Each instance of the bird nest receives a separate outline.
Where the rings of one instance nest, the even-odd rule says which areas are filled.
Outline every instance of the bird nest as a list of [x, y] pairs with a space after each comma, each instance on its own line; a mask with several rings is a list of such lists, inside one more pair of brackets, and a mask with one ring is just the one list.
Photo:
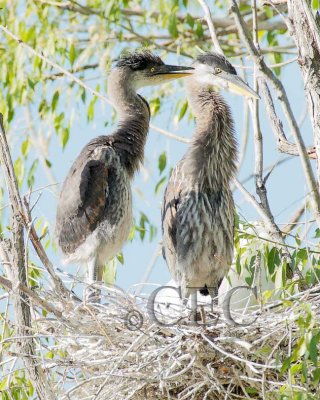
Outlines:
[[49, 295], [51, 302], [62, 311], [62, 318], [38, 319], [39, 345], [56, 356], [43, 358], [44, 367], [55, 371], [60, 378], [57, 391], [59, 399], [181, 399], [228, 399], [251, 398], [278, 398], [277, 393], [285, 388], [305, 392], [304, 382], [290, 381], [290, 376], [282, 371], [284, 361], [301, 335], [298, 320], [303, 318], [306, 306], [319, 326], [320, 285], [283, 300], [278, 300], [251, 310], [236, 324], [232, 324], [221, 307], [200, 306], [199, 321], [191, 322], [187, 308], [179, 310], [177, 305], [161, 304], [150, 300], [150, 296], [130, 296], [114, 286], [103, 290], [101, 304], [83, 302], [76, 298], [65, 301], [53, 293]]

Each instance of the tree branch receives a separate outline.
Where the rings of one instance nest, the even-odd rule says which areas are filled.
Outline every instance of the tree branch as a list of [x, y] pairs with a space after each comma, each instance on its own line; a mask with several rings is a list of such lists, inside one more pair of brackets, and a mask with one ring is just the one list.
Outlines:
[[218, 53], [223, 54], [223, 51], [221, 47], [216, 33], [211, 14], [210, 10], [205, 0], [198, 0], [199, 3], [203, 9], [205, 14], [205, 19], [207, 23], [211, 37], [213, 44], [215, 49]]
[[24, 355], [22, 358], [31, 380], [35, 386], [39, 399], [44, 400], [54, 400], [55, 397], [48, 381], [41, 367], [36, 362], [34, 357], [35, 353], [35, 347], [29, 331], [32, 328], [30, 308], [27, 294], [19, 289], [20, 284], [27, 287], [27, 267], [25, 258], [24, 237], [24, 231], [21, 216], [23, 212], [22, 203], [20, 197], [16, 178], [3, 124], [3, 117], [0, 113], [0, 160], [4, 174], [7, 188], [11, 205], [11, 234], [10, 247], [11, 261], [5, 259], [5, 268], [11, 281], [17, 283], [13, 289], [13, 304], [17, 327], [17, 335], [19, 339], [16, 343], [19, 353]]
[[[15, 287], [10, 280], [0, 275], [0, 285], [2, 285], [8, 290], [14, 290], [17, 288], [21, 291], [25, 293], [35, 304], [49, 312], [54, 314], [57, 318], [62, 318], [62, 313], [58, 310], [51, 304], [37, 295], [35, 292], [28, 287], [24, 285], [20, 282]], [[3, 253], [4, 249], [1, 250], [1, 254], [3, 257]], [[2, 243], [0, 243], [0, 246], [2, 246]], [[3, 262], [3, 259], [1, 259], [1, 262]]]

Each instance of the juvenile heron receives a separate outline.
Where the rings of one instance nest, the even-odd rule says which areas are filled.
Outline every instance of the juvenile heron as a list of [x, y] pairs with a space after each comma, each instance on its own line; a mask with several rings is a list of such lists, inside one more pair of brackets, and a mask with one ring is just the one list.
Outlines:
[[197, 287], [205, 295], [209, 294], [213, 297], [217, 292], [218, 286], [231, 264], [233, 256], [234, 238], [234, 220], [235, 208], [230, 183], [236, 172], [236, 158], [237, 148], [231, 111], [223, 98], [214, 88], [219, 87], [250, 97], [260, 98], [238, 75], [234, 67], [221, 55], [213, 53], [199, 55], [194, 63], [195, 71], [193, 75], [186, 79], [186, 84], [189, 104], [196, 119], [196, 128], [191, 144], [186, 153], [173, 171], [165, 192], [162, 212], [163, 254], [173, 278], [180, 287], [183, 299], [190, 296], [194, 306]]
[[148, 51], [129, 54], [120, 58], [109, 76], [108, 85], [108, 92], [119, 118], [118, 127], [112, 135], [96, 137], [86, 145], [74, 162], [64, 182], [58, 203], [56, 221], [56, 234], [59, 246], [63, 253], [65, 263], [76, 263], [87, 264], [87, 277], [88, 283], [102, 280], [103, 266], [120, 251], [129, 234], [132, 224], [131, 180], [143, 159], [145, 143], [149, 127], [150, 109], [146, 100], [136, 92], [143, 86], [154, 85], [188, 75], [194, 68], [165, 65], [161, 59]]

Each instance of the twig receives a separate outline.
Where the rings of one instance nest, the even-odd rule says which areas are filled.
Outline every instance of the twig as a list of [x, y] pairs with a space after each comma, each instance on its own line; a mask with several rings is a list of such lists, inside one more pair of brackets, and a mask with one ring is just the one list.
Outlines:
[[285, 225], [282, 229], [282, 232], [286, 235], [288, 234], [296, 227], [297, 223], [301, 218], [305, 212], [308, 205], [308, 200], [305, 200], [302, 205], [300, 205], [291, 218], [289, 223]]
[[203, 9], [205, 14], [205, 19], [207, 23], [211, 37], [214, 47], [216, 52], [223, 54], [223, 51], [220, 45], [213, 22], [210, 10], [205, 0], [198, 0], [199, 3]]
[[[58, 318], [62, 318], [62, 313], [58, 310], [52, 305], [48, 302], [40, 297], [33, 291], [31, 289], [24, 285], [20, 282], [18, 282], [17, 287], [17, 288], [23, 292], [28, 295], [28, 297], [32, 300], [39, 306], [47, 311], [52, 313]], [[13, 290], [14, 286], [10, 280], [2, 276], [0, 276], [0, 284], [7, 288], [9, 290]], [[1, 242], [0, 246], [2, 246]]]
[[24, 196], [24, 200], [25, 208], [26, 212], [22, 214], [23, 222], [26, 228], [30, 233], [30, 239], [36, 252], [40, 259], [43, 264], [47, 270], [51, 278], [58, 293], [59, 293], [66, 298], [70, 298], [71, 294], [55, 271], [53, 265], [49, 259], [44, 249], [36, 231], [34, 227], [32, 219], [28, 201], [26, 196]]

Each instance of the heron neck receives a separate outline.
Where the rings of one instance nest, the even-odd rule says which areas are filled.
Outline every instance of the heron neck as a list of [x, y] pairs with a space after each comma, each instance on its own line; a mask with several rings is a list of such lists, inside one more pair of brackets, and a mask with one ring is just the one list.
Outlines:
[[114, 148], [118, 154], [121, 162], [131, 177], [139, 168], [140, 162], [143, 162], [144, 154], [144, 149], [149, 128], [150, 112], [149, 105], [143, 97], [136, 93], [134, 88], [127, 84], [123, 86], [118, 82], [118, 85], [114, 84], [109, 87], [109, 94], [112, 99], [112, 102], [119, 116], [119, 120], [117, 128], [113, 135], [113, 142]]
[[229, 106], [225, 102], [223, 98], [216, 92], [206, 89], [201, 89], [189, 97], [189, 101], [196, 119], [196, 130], [192, 140], [192, 143], [187, 153], [187, 158], [191, 167], [190, 173], [193, 178], [194, 184], [199, 184], [202, 189], [209, 188], [212, 190], [221, 190], [221, 188], [229, 188], [229, 184], [236, 172], [236, 139], [234, 133], [234, 125]]

